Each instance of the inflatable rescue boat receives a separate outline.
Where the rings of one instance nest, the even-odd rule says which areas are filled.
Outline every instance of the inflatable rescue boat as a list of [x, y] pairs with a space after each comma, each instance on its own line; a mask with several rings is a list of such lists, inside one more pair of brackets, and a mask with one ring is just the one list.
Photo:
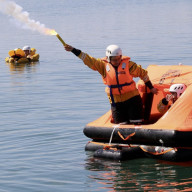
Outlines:
[[[147, 69], [150, 79], [154, 87], [160, 91], [157, 95], [153, 95], [141, 80], [136, 84], [143, 101], [143, 113], [144, 121], [142, 125], [124, 124], [116, 124], [112, 123], [111, 110], [96, 120], [87, 124], [84, 129], [84, 134], [93, 140], [86, 145], [86, 150], [95, 150], [95, 156], [105, 157], [109, 158], [114, 156], [110, 154], [105, 156], [106, 150], [111, 150], [120, 151], [117, 159], [125, 159], [122, 154], [126, 157], [129, 152], [133, 153], [138, 153], [139, 158], [143, 153], [148, 156], [165, 160], [176, 161], [185, 161], [192, 160], [192, 101], [191, 97], [192, 89], [192, 66], [182, 65], [166, 65], [162, 66], [158, 65], [150, 65]], [[176, 84], [178, 83], [185, 84], [187, 88], [184, 92], [165, 114], [162, 114], [158, 111], [157, 106], [160, 100], [164, 98], [169, 93], [169, 89], [172, 84]], [[119, 150], [126, 148], [126, 153]], [[132, 148], [134, 145], [134, 151]], [[137, 146], [137, 151], [135, 147], [135, 146]]]

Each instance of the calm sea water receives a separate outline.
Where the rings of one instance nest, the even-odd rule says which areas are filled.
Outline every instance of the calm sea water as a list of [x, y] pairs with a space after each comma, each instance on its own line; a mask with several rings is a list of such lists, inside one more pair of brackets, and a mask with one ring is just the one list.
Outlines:
[[[62, 45], [56, 37], [43, 35], [33, 31], [23, 29], [14, 23], [15, 21], [0, 13], [1, 28], [0, 33], [0, 99], [1, 103], [0, 116], [0, 192], [21, 192], [32, 191], [36, 192], [69, 191], [179, 191], [192, 191], [192, 185], [191, 166], [178, 165], [165, 163], [150, 159], [143, 159], [120, 162], [102, 160], [93, 158], [92, 153], [84, 151], [84, 145], [90, 140], [83, 135], [83, 129], [86, 124], [102, 115], [110, 108], [100, 76], [83, 65], [81, 61], [72, 54], [64, 51]], [[96, 57], [103, 57], [107, 44], [117, 44], [122, 47], [124, 54], [131, 56], [132, 60], [146, 68], [150, 64], [168, 65], [182, 63], [192, 65], [192, 0], [163, 0], [159, 1], [151, 0], [123, 0], [119, 1], [113, 0], [108, 1], [98, 0], [93, 1], [79, 0], [53, 0], [32, 1], [16, 0], [15, 2], [22, 6], [24, 10], [29, 12], [31, 18], [44, 23], [47, 27], [55, 29], [63, 38], [66, 42]], [[8, 51], [17, 47], [22, 47], [26, 44], [36, 48], [40, 56], [40, 62], [32, 65], [11, 66], [4, 62], [4, 58], [8, 55]]]

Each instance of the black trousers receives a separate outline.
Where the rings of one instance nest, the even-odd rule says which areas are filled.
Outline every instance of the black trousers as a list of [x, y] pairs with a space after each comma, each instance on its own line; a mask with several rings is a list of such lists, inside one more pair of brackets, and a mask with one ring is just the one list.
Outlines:
[[138, 124], [142, 122], [142, 111], [143, 107], [142, 100], [140, 96], [141, 95], [137, 95], [127, 100], [127, 101], [116, 103], [115, 106], [113, 106], [111, 105], [112, 116], [114, 120], [114, 124], [115, 122], [116, 124], [124, 122], [134, 124]]

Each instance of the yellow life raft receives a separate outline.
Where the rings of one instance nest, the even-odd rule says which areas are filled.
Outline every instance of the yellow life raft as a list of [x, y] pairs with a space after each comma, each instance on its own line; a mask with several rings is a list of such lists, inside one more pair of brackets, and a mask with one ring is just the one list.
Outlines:
[[24, 63], [35, 62], [39, 60], [39, 54], [36, 53], [36, 49], [35, 48], [31, 48], [30, 55], [26, 57], [25, 54], [25, 53], [22, 49], [18, 48], [19, 49], [11, 50], [8, 52], [9, 56], [10, 57], [6, 57], [5, 60], [8, 63]]

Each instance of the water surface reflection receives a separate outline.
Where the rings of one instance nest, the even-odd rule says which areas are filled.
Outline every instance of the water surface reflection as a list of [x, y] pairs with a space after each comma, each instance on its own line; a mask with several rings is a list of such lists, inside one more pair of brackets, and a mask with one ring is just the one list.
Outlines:
[[90, 171], [89, 177], [92, 181], [96, 181], [98, 185], [97, 184], [98, 189], [95, 191], [101, 191], [103, 190], [112, 192], [113, 191], [192, 191], [192, 179], [190, 169], [187, 168], [191, 165], [185, 165], [179, 164], [177, 165], [169, 163], [169, 164], [151, 159], [139, 159], [122, 162], [115, 161], [111, 161], [100, 159], [92, 158], [91, 155], [87, 159], [85, 168]]
[[7, 67], [8, 66], [11, 73], [12, 74], [21, 74], [25, 72], [26, 71], [27, 73], [31, 73], [36, 72], [36, 65], [40, 64], [38, 63], [40, 62], [32, 62], [30, 63], [18, 63], [20, 64], [14, 63], [6, 63]]

